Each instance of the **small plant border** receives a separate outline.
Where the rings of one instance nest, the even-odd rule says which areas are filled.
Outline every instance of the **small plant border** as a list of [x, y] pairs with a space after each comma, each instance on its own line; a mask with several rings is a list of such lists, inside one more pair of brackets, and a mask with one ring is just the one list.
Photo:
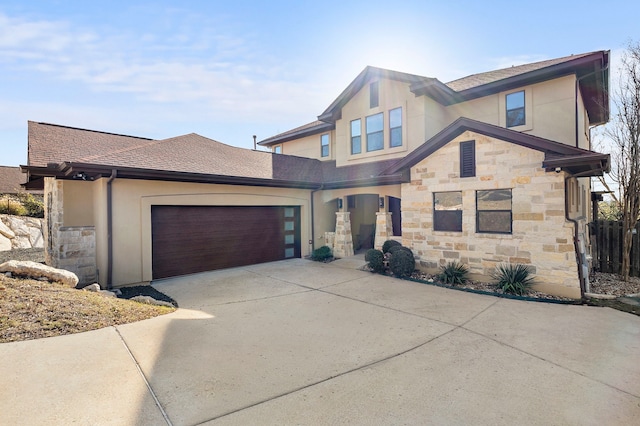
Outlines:
[[523, 296], [505, 293], [500, 293], [482, 290], [452, 286], [440, 283], [435, 281], [431, 282], [415, 278], [409, 277], [402, 278], [394, 277], [395, 278], [401, 279], [418, 283], [428, 285], [449, 289], [467, 292], [476, 294], [485, 295], [508, 299], [526, 301], [549, 303], [571, 305], [582, 305], [583, 303], [581, 299], [563, 300], [539, 297]]

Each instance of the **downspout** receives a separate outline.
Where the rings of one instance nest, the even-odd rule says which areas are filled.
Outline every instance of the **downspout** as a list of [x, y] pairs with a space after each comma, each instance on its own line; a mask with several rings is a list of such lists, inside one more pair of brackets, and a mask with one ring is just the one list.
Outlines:
[[592, 175], [594, 171], [586, 171], [586, 172], [570, 175], [564, 178], [564, 184], [565, 194], [564, 198], [565, 202], [565, 219], [568, 221], [573, 223], [574, 227], [574, 250], [576, 255], [576, 259], [581, 295], [583, 299], [586, 291], [586, 278], [582, 271], [582, 263], [580, 258], [579, 235], [579, 225], [577, 220], [570, 218], [569, 209], [570, 211], [568, 192], [568, 186], [567, 184], [570, 179], [575, 179]]
[[310, 242], [311, 250], [313, 253], [315, 241], [315, 225], [314, 202], [314, 194], [319, 191], [324, 189], [324, 183], [322, 183], [318, 188], [311, 191], [310, 196], [311, 221], [311, 240]]
[[117, 176], [117, 170], [113, 168], [112, 173], [107, 182], [107, 241], [108, 245], [107, 252], [108, 259], [107, 260], [107, 289], [112, 289], [113, 263], [113, 218], [112, 195], [112, 184]]

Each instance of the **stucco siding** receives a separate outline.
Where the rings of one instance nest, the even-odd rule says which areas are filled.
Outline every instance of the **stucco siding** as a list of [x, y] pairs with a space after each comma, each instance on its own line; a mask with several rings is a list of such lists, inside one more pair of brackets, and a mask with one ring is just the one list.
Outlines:
[[[573, 241], [573, 224], [564, 218], [564, 173], [546, 172], [540, 167], [544, 157], [543, 153], [470, 132], [466, 132], [411, 169], [411, 182], [402, 185], [402, 215], [403, 243], [411, 248], [419, 257], [419, 263], [424, 269], [434, 272], [448, 261], [457, 260], [467, 265], [473, 275], [488, 278], [498, 263], [519, 263], [529, 265], [534, 270], [538, 287], [550, 293], [580, 298], [580, 290]], [[512, 234], [484, 234], [476, 232], [476, 190], [512, 189]], [[433, 192], [462, 191], [462, 232], [434, 231], [433, 209]], [[476, 177], [460, 178], [459, 142], [475, 139], [476, 147]]]
[[[282, 154], [318, 159], [323, 161], [335, 159], [335, 131], [328, 131], [286, 142], [282, 144]], [[321, 157], [321, 135], [326, 134], [327, 132], [329, 135], [330, 146], [329, 151], [329, 156], [325, 157]]]
[[[369, 85], [367, 84], [357, 93], [351, 99], [342, 109], [342, 118], [336, 121], [336, 156], [337, 166], [341, 166], [403, 157], [410, 151], [424, 142], [425, 128], [425, 105], [424, 101], [410, 92], [408, 83], [385, 79], [380, 79], [379, 84], [379, 106], [370, 109]], [[365, 123], [366, 117], [383, 112], [384, 120], [384, 149], [375, 151], [367, 152], [366, 139], [367, 128]], [[402, 107], [402, 146], [390, 148], [389, 139], [389, 110]], [[351, 154], [351, 120], [361, 119], [362, 127], [361, 143], [362, 147], [362, 153], [354, 155]]]
[[[112, 184], [113, 208], [113, 271], [112, 284], [116, 287], [128, 284], [151, 281], [152, 277], [151, 212], [151, 205], [248, 206], [278, 206], [282, 205], [301, 206], [301, 248], [303, 257], [309, 254], [310, 225], [309, 221], [310, 191], [306, 190], [236, 186], [120, 179], [115, 179]], [[83, 197], [64, 197], [69, 203], [64, 205], [65, 217], [85, 218], [88, 222], [74, 224], [80, 226], [94, 225], [96, 229], [96, 253], [100, 284], [106, 285], [108, 254], [107, 227], [106, 186], [107, 178], [92, 182], [56, 181], [65, 187], [65, 192], [76, 191]], [[91, 204], [94, 213], [92, 218], [83, 213], [77, 213], [78, 209], [84, 209]]]

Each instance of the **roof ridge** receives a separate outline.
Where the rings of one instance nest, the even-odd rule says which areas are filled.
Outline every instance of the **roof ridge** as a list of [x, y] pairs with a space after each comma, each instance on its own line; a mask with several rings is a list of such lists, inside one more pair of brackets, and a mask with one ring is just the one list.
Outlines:
[[144, 137], [128, 135], [102, 131], [95, 130], [76, 127], [56, 124], [52, 123], [41, 122], [33, 121], [29, 121], [34, 124], [49, 126], [62, 128], [90, 132], [104, 134], [109, 135], [126, 137], [139, 139], [146, 140], [152, 140], [154, 139]]

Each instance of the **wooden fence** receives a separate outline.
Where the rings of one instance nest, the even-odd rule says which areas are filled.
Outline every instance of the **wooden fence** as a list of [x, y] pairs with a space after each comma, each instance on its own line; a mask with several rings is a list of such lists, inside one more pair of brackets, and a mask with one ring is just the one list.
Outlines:
[[[599, 220], [590, 224], [591, 240], [593, 247], [593, 265], [594, 269], [601, 272], [616, 273], [621, 273], [622, 253], [622, 222]], [[630, 276], [640, 276], [640, 223], [636, 225], [630, 258], [631, 263]]]

